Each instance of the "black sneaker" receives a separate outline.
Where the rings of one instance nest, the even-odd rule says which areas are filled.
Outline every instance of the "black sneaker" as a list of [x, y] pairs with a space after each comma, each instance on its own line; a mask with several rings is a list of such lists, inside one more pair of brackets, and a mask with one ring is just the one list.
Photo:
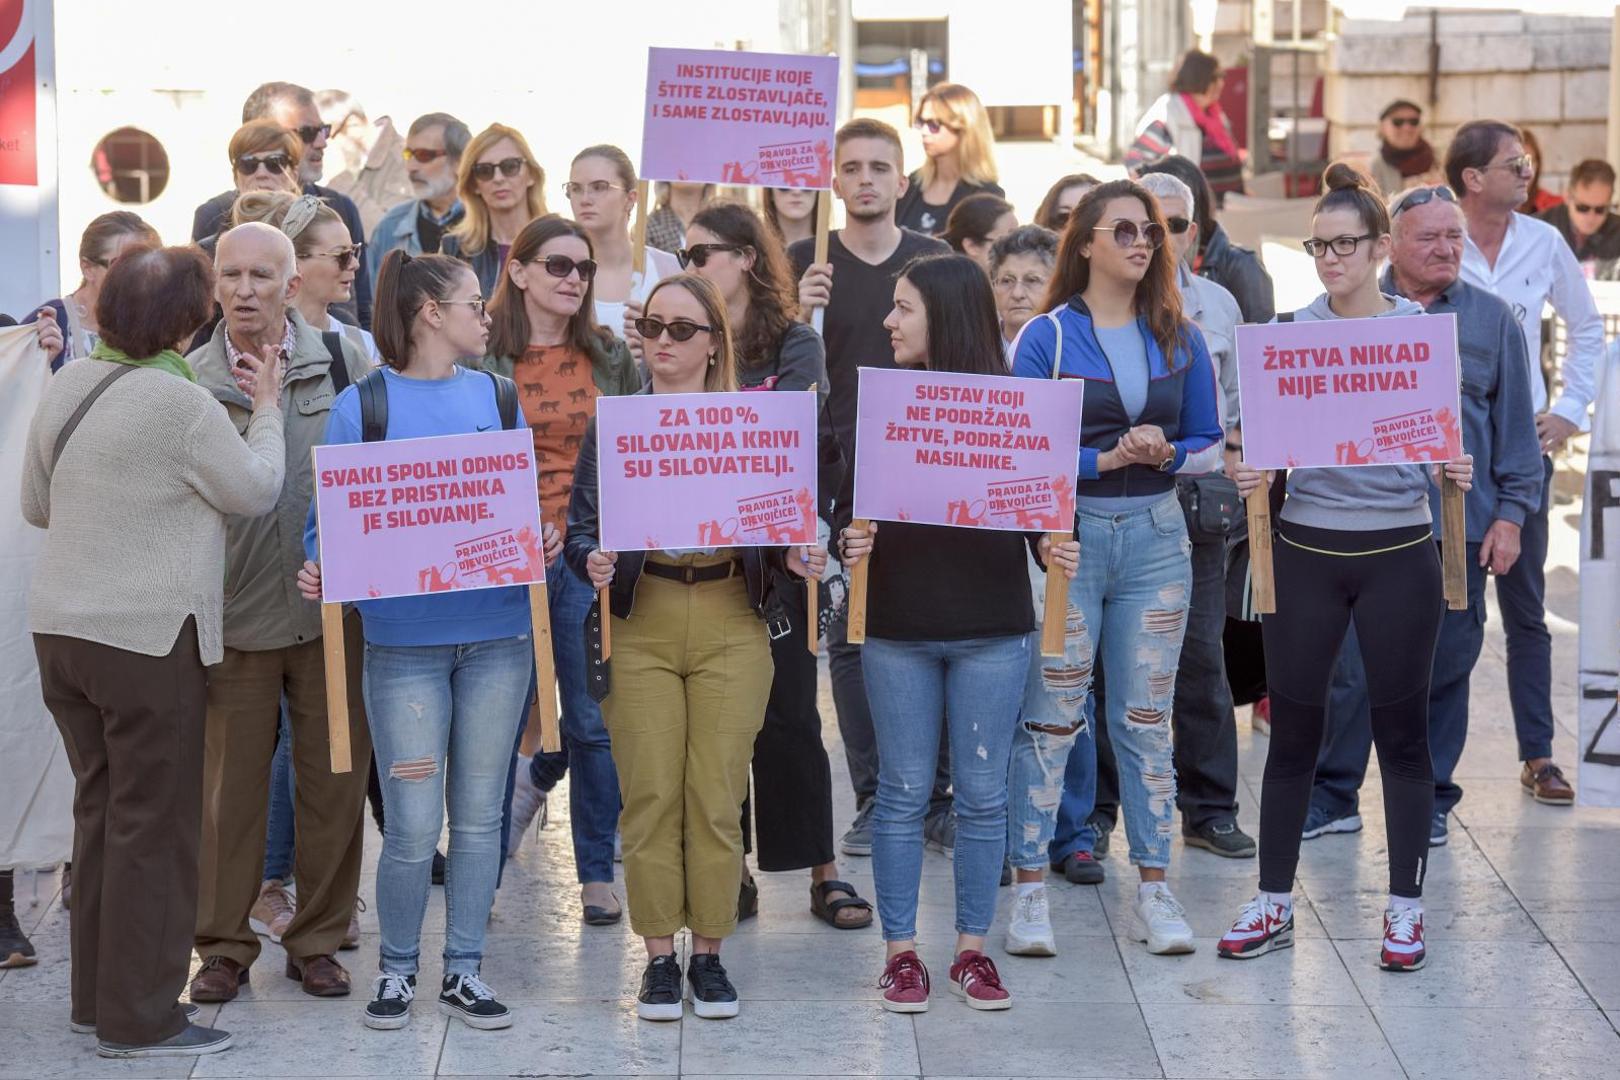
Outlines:
[[513, 1019], [511, 1010], [496, 999], [492, 991], [476, 974], [453, 974], [444, 977], [438, 1003], [439, 1011], [448, 1016], [459, 1018], [469, 1026], [481, 1030], [502, 1029], [511, 1026]]
[[364, 1024], [370, 1028], [384, 1030], [403, 1028], [409, 1021], [410, 1007], [416, 993], [416, 976], [384, 973], [375, 978], [373, 999], [366, 1007], [363, 1018]]
[[1222, 857], [1233, 858], [1249, 858], [1256, 856], [1257, 846], [1253, 838], [1244, 833], [1233, 821], [1208, 822], [1201, 826], [1195, 827], [1184, 821], [1182, 828], [1183, 841], [1188, 845], [1202, 848]]
[[689, 993], [694, 1012], [698, 1017], [710, 1019], [736, 1017], [739, 1012], [739, 998], [717, 954], [695, 954], [690, 959], [687, 975], [689, 982]]
[[12, 907], [8, 904], [0, 908], [0, 969], [5, 969], [31, 966], [37, 963], [36, 949], [21, 929]]
[[431, 884], [440, 886], [444, 885], [446, 869], [446, 857], [436, 850], [432, 858], [431, 871]]
[[1067, 881], [1076, 884], [1101, 884], [1106, 878], [1105, 870], [1096, 860], [1091, 852], [1081, 850], [1070, 853], [1059, 862], [1051, 865], [1053, 870], [1062, 873]]
[[672, 953], [652, 958], [644, 970], [637, 1002], [637, 1012], [641, 1019], [652, 1021], [672, 1021], [682, 1019], [681, 986], [681, 971], [676, 956]]
[[1088, 819], [1086, 823], [1094, 832], [1095, 838], [1092, 850], [1093, 857], [1099, 860], [1106, 859], [1110, 845], [1110, 836], [1115, 826], [1115, 822], [1105, 816], [1094, 813]]
[[228, 1049], [232, 1042], [232, 1036], [226, 1032], [192, 1024], [167, 1040], [151, 1044], [128, 1044], [100, 1041], [97, 1047], [98, 1055], [105, 1058], [132, 1059], [155, 1057], [195, 1056], [215, 1053]]

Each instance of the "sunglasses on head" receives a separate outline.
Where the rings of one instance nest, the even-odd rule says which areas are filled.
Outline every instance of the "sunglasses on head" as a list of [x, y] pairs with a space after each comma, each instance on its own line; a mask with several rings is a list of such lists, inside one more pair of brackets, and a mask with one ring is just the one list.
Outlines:
[[1154, 222], [1149, 222], [1140, 227], [1133, 222], [1121, 220], [1110, 226], [1094, 226], [1094, 231], [1111, 233], [1118, 247], [1127, 249], [1135, 246], [1139, 238], [1144, 239], [1149, 248], [1157, 249], [1164, 243], [1166, 236], [1164, 227]]
[[448, 155], [448, 150], [437, 149], [414, 148], [407, 146], [402, 151], [402, 158], [407, 161], [414, 161], [425, 165]]
[[243, 154], [236, 159], [235, 166], [238, 173], [244, 177], [254, 175], [261, 166], [271, 175], [281, 175], [291, 164], [291, 158], [284, 152], [273, 152], [262, 154]]
[[310, 257], [333, 258], [340, 270], [358, 266], [363, 245], [357, 243], [352, 245], [327, 252], [316, 253]]
[[571, 273], [577, 270], [581, 281], [588, 284], [592, 280], [597, 269], [597, 263], [590, 259], [575, 260], [559, 253], [530, 260], [532, 264], [542, 265], [549, 275], [558, 278], [566, 278]]
[[1589, 214], [1608, 213], [1612, 207], [1612, 204], [1606, 205], [1590, 205], [1579, 202], [1572, 201], [1570, 205], [1573, 212], [1581, 214]]
[[588, 193], [595, 197], [603, 197], [610, 191], [629, 191], [626, 187], [603, 180], [598, 180], [587, 183], [568, 181], [561, 186], [566, 197], [573, 198]]
[[685, 270], [689, 265], [702, 269], [712, 255], [723, 252], [737, 252], [744, 249], [744, 245], [721, 243], [711, 244], [706, 243], [680, 249], [676, 253], [679, 264]]
[[662, 320], [654, 317], [641, 317], [634, 320], [633, 324], [638, 334], [648, 341], [657, 341], [666, 331], [674, 342], [686, 342], [700, 332], [712, 332], [712, 327], [681, 319], [666, 323]]
[[329, 136], [332, 130], [329, 124], [309, 126], [302, 126], [291, 129], [305, 145], [312, 145], [317, 139]]
[[1415, 128], [1419, 126], [1421, 122], [1421, 118], [1417, 116], [1402, 116], [1398, 117], [1392, 117], [1387, 121], [1393, 126], [1399, 128], [1404, 128], [1408, 127]]
[[510, 157], [497, 162], [480, 162], [475, 164], [471, 171], [473, 176], [480, 181], [488, 181], [494, 178], [497, 170], [505, 177], [515, 177], [523, 168], [526, 162], [520, 157]]
[[925, 131], [930, 134], [937, 135], [942, 130], [949, 130], [953, 131], [957, 130], [945, 122], [935, 119], [918, 119], [914, 125], [914, 129], [920, 132]]
[[1391, 219], [1410, 209], [1424, 205], [1436, 199], [1455, 204], [1457, 200], [1455, 195], [1447, 185], [1434, 185], [1434, 186], [1415, 188], [1402, 195], [1398, 200], [1391, 214]]
[[1315, 259], [1319, 259], [1329, 250], [1339, 256], [1344, 257], [1353, 254], [1361, 242], [1375, 239], [1375, 235], [1371, 233], [1354, 236], [1344, 235], [1325, 240], [1311, 238], [1304, 241], [1302, 245], [1305, 251]]

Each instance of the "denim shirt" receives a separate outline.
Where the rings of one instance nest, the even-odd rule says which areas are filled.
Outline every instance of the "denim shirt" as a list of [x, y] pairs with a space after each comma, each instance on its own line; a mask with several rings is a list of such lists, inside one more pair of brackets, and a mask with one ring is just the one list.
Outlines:
[[[1522, 375], [1528, 368], [1523, 334], [1510, 306], [1500, 298], [1458, 278], [1425, 309], [1432, 314], [1453, 313], [1456, 317], [1461, 375], [1461, 401], [1464, 450], [1474, 458], [1473, 487], [1465, 497], [1467, 541], [1480, 543], [1494, 520], [1502, 520], [1520, 525], [1540, 507], [1543, 483], [1543, 468], [1527, 380]], [[1380, 286], [1385, 293], [1398, 296], [1393, 270], [1386, 269]], [[1431, 509], [1435, 521], [1441, 520], [1438, 489], [1431, 491]]]
[[[383, 257], [390, 251], [400, 249], [413, 258], [424, 253], [417, 223], [424, 203], [413, 199], [390, 208], [374, 228], [368, 244], [369, 274], [373, 293]], [[442, 222], [446, 230], [461, 219], [463, 212], [462, 204], [458, 200]]]

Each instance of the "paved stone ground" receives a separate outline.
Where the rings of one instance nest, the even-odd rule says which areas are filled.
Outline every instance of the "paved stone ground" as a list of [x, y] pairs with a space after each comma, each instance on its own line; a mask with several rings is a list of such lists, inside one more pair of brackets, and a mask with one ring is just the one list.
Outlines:
[[[881, 948], [876, 930], [835, 932], [808, 914], [805, 875], [761, 875], [762, 911], [726, 945], [725, 955], [745, 1000], [739, 1020], [655, 1025], [636, 1020], [629, 998], [644, 957], [628, 928], [582, 928], [563, 805], [510, 868], [489, 928], [484, 975], [518, 1013], [506, 1032], [476, 1032], [422, 1007], [402, 1032], [373, 1032], [360, 1025], [360, 1000], [316, 1001], [282, 976], [283, 953], [268, 944], [241, 999], [201, 1017], [234, 1032], [237, 1044], [224, 1054], [201, 1059], [119, 1063], [96, 1059], [91, 1038], [68, 1033], [66, 920], [51, 876], [39, 878], [39, 905], [21, 913], [43, 958], [39, 966], [0, 975], [0, 1077], [173, 1077], [685, 1076], [1410, 1077], [1594, 1077], [1620, 1074], [1620, 812], [1536, 806], [1519, 789], [1495, 612], [1474, 685], [1473, 734], [1458, 775], [1468, 791], [1452, 825], [1450, 846], [1433, 854], [1427, 892], [1430, 963], [1422, 973], [1390, 976], [1375, 967], [1386, 878], [1376, 772], [1369, 780], [1363, 833], [1314, 840], [1303, 847], [1296, 948], [1243, 965], [1216, 960], [1213, 943], [1255, 886], [1256, 865], [1177, 847], [1171, 879], [1200, 939], [1195, 956], [1153, 958], [1122, 937], [1131, 887], [1119, 856], [1108, 859], [1109, 882], [1100, 887], [1052, 886], [1061, 956], [1054, 960], [1000, 956], [1007, 892], [991, 947], [1018, 1002], [1010, 1013], [978, 1014], [939, 992], [929, 1013], [913, 1018], [884, 1014], [876, 1003]], [[1574, 763], [1575, 533], [1579, 503], [1556, 507], [1551, 600], [1560, 762]], [[942, 974], [952, 939], [950, 867], [928, 855], [919, 923], [925, 959]], [[1245, 827], [1252, 831], [1267, 740], [1249, 730], [1245, 711], [1239, 715]], [[435, 890], [426, 921], [424, 982], [436, 979], [443, 932], [442, 890]], [[823, 679], [827, 739], [834, 756], [840, 830], [854, 811]], [[374, 911], [361, 950], [343, 956], [363, 986], [378, 944]], [[870, 863], [850, 859], [846, 874], [871, 896]], [[376, 837], [372, 836], [363, 893], [372, 898]]]

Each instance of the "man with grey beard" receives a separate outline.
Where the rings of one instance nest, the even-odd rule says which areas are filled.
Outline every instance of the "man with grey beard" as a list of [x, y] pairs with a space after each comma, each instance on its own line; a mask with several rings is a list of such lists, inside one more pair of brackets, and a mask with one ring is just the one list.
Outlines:
[[416, 119], [410, 126], [403, 151], [407, 177], [416, 198], [393, 207], [385, 214], [371, 235], [369, 255], [373, 280], [386, 253], [397, 248], [412, 256], [438, 253], [442, 236], [462, 218], [463, 208], [457, 196], [457, 178], [460, 158], [472, 135], [464, 123], [446, 113], [428, 113]]

